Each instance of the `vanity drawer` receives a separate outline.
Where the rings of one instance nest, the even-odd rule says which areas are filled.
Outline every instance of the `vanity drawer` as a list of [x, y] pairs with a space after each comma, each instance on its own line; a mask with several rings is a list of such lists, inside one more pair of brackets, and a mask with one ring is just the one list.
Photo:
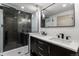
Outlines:
[[42, 41], [38, 40], [38, 44], [46, 44]]
[[40, 40], [37, 40], [37, 43], [40, 45], [48, 46], [48, 43], [45, 42]]

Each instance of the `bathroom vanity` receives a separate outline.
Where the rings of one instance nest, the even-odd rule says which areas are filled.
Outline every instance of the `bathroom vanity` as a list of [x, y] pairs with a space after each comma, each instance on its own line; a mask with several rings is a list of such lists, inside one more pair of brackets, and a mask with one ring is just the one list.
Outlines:
[[75, 41], [67, 41], [59, 39], [54, 38], [51, 36], [47, 36], [49, 35], [45, 36], [38, 33], [30, 33], [30, 54], [33, 56], [68, 56], [75, 55], [77, 53], [78, 49], [78, 43]]

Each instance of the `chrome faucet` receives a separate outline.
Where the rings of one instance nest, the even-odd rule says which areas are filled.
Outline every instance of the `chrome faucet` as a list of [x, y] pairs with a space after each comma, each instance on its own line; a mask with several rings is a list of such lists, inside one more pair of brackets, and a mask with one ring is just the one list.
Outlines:
[[41, 34], [46, 36], [48, 34], [46, 32], [42, 31]]
[[58, 36], [58, 38], [64, 39], [64, 34], [62, 33], [61, 32]]
[[62, 33], [60, 33], [56, 36], [58, 36], [58, 38], [69, 40], [69, 38], [72, 36], [66, 36]]
[[64, 39], [64, 34], [62, 33], [60, 33], [62, 39]]

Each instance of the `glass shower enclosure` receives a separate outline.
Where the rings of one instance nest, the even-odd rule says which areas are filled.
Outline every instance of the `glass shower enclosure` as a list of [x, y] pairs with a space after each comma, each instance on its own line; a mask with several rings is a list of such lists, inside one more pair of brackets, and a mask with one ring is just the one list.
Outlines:
[[2, 8], [0, 10], [0, 52], [2, 52], [14, 49], [20, 47], [24, 46], [28, 46], [29, 33], [31, 32], [31, 14], [29, 13], [17, 10], [15, 8], [9, 7], [9, 8], [2, 6]]

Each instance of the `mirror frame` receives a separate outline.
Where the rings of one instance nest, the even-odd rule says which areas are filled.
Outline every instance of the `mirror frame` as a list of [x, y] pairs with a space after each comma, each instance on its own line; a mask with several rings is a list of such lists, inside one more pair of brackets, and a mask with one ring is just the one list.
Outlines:
[[[61, 27], [59, 28], [68, 27], [75, 27], [75, 4], [73, 3], [72, 2], [73, 6], [73, 17], [74, 21], [73, 19], [74, 23], [72, 26], [53, 26], [45, 27], [44, 25], [44, 27], [40, 24], [41, 28], [57, 28]], [[43, 23], [42, 22], [42, 11], [44, 10], [41, 10], [41, 19], [40, 23]]]

